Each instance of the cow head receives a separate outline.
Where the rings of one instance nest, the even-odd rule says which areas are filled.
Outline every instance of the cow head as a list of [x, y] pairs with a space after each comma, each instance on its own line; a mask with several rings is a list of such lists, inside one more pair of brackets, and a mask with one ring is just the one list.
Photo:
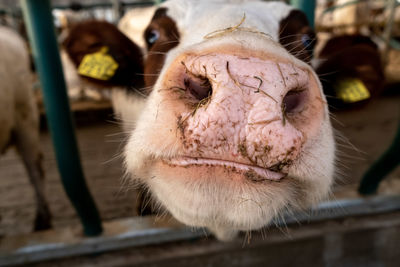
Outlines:
[[[177, 0], [163, 3], [156, 11], [143, 36], [146, 40], [147, 50], [143, 72], [148, 98], [125, 148], [125, 163], [128, 174], [145, 184], [158, 202], [182, 222], [189, 225], [209, 228], [221, 239], [227, 239], [236, 231], [259, 229], [286, 210], [304, 208], [316, 203], [328, 194], [330, 189], [334, 168], [334, 144], [327, 106], [318, 78], [308, 63], [310, 59], [314, 36], [303, 13], [281, 2], [235, 1], [189, 1]], [[132, 77], [141, 73], [131, 72]]]

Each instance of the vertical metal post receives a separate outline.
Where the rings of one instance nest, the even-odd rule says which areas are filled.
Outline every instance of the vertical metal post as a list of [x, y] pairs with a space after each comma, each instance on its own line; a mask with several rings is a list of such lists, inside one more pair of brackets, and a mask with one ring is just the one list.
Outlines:
[[95, 236], [102, 232], [100, 217], [86, 184], [80, 162], [80, 158], [73, 126], [66, 89], [59, 53], [54, 30], [50, 4], [50, 0], [21, 0], [25, 22], [27, 26], [31, 45], [43, 92], [47, 118], [54, 146], [57, 162], [64, 188], [79, 216], [83, 225], [84, 233], [89, 236]]
[[113, 19], [114, 24], [117, 25], [119, 20], [120, 20], [121, 14], [121, 4], [119, 0], [112, 0]]
[[308, 20], [311, 27], [314, 28], [315, 16], [316, 1], [314, 0], [290, 0], [290, 4], [299, 9], [303, 11], [306, 15]]
[[399, 155], [400, 149], [400, 120], [399, 123], [396, 135], [391, 145], [387, 151], [370, 167], [364, 175], [362, 179], [358, 190], [361, 194], [366, 195], [374, 194], [377, 190], [380, 182], [392, 171], [400, 164], [400, 159]]
[[386, 10], [389, 14], [389, 18], [386, 22], [386, 24], [383, 36], [385, 42], [383, 51], [382, 60], [384, 67], [388, 62], [388, 57], [390, 48], [390, 44], [394, 20], [395, 12], [397, 1], [395, 0], [388, 0], [387, 7], [386, 5]]

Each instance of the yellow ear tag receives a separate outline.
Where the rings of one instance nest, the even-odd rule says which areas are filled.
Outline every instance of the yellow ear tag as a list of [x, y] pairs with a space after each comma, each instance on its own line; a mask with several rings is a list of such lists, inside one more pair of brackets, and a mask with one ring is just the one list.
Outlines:
[[104, 46], [97, 52], [90, 54], [85, 55], [78, 68], [78, 73], [81, 75], [96, 79], [103, 80], [108, 80], [112, 78], [118, 68], [118, 64], [111, 56], [107, 54], [108, 50], [108, 47]]
[[368, 90], [361, 80], [356, 78], [343, 78], [345, 79], [341, 79], [335, 83], [334, 87], [335, 87], [337, 97], [347, 103], [352, 103], [361, 101], [370, 98], [370, 94]]

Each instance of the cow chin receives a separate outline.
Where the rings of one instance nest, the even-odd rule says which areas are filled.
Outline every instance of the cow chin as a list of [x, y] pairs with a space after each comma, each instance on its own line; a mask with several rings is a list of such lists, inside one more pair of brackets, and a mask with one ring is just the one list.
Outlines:
[[[129, 171], [137, 174], [141, 181], [147, 185], [155, 200], [164, 207], [178, 220], [187, 225], [197, 227], [206, 227], [221, 240], [229, 240], [239, 231], [257, 230], [265, 226], [275, 218], [281, 219], [284, 212], [308, 208], [327, 196], [332, 185], [334, 145], [331, 138], [332, 134], [328, 121], [322, 125], [320, 134], [306, 143], [299, 157], [287, 170], [287, 175], [278, 179], [249, 179], [248, 172], [237, 167], [232, 167], [229, 163], [219, 164], [213, 164], [206, 160], [204, 164], [179, 164], [167, 157], [153, 156], [146, 157], [146, 162], [138, 169]], [[131, 164], [127, 160], [128, 170]], [[317, 163], [316, 158], [321, 159]]]

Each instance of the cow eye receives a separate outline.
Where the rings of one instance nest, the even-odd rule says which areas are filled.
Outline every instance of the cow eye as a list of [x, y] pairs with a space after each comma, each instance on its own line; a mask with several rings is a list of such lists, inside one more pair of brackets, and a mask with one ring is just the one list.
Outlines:
[[314, 48], [315, 42], [314, 38], [310, 37], [310, 35], [308, 34], [303, 34], [301, 37], [301, 41], [306, 50], [312, 54]]
[[160, 32], [157, 30], [151, 30], [148, 34], [146, 38], [147, 43], [150, 45], [154, 44], [159, 38], [160, 36]]

